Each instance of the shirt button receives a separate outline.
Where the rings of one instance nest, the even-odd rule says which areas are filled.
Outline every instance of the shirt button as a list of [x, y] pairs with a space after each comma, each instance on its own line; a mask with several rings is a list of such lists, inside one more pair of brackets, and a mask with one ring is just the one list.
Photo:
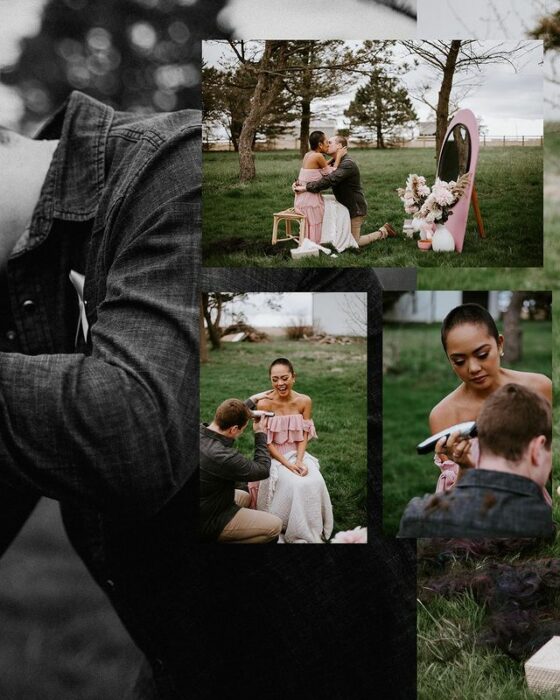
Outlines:
[[6, 338], [10, 341], [14, 341], [16, 338], [16, 333], [14, 330], [10, 330], [6, 332]]
[[35, 302], [32, 300], [28, 299], [23, 302], [22, 307], [25, 312], [29, 314], [30, 314], [34, 313], [35, 309]]
[[108, 579], [106, 582], [107, 586], [112, 589], [114, 589], [115, 585], [113, 581], [114, 580]]

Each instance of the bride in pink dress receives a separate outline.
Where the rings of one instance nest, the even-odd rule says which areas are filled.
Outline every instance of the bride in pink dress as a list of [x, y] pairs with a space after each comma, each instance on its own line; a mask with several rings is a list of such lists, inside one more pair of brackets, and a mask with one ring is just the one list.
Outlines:
[[[308, 238], [318, 244], [332, 243], [338, 252], [351, 248], [358, 248], [358, 244], [351, 233], [350, 218], [347, 208], [340, 204], [333, 195], [325, 195], [306, 191], [295, 194], [294, 209], [306, 216]], [[337, 168], [342, 157], [347, 152], [345, 148], [337, 151], [333, 165], [329, 165], [324, 155], [327, 151], [328, 143], [326, 135], [319, 131], [315, 131], [310, 134], [309, 140], [311, 150], [306, 153], [298, 177], [298, 184], [304, 185], [309, 182], [321, 179], [323, 175], [331, 173]]]
[[274, 412], [274, 416], [260, 419], [266, 422], [268, 449], [272, 460], [269, 478], [250, 485], [252, 496], [256, 496], [256, 508], [275, 514], [283, 520], [283, 542], [288, 543], [323, 543], [329, 539], [333, 528], [333, 515], [330, 497], [320, 469], [319, 461], [307, 451], [308, 442], [318, 436], [311, 416], [312, 404], [309, 396], [293, 391], [296, 376], [291, 362], [285, 358], [277, 358], [270, 366], [270, 378], [273, 390], [251, 396], [251, 402], [258, 405], [258, 409]]

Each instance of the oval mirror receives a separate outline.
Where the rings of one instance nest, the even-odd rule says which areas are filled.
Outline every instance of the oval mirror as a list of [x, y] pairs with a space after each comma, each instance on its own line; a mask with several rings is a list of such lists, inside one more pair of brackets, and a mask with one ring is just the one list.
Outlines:
[[455, 181], [462, 175], [469, 171], [471, 156], [471, 140], [468, 128], [463, 124], [456, 124], [449, 132], [440, 154], [438, 165], [437, 176], [442, 180], [448, 182], [452, 180]]

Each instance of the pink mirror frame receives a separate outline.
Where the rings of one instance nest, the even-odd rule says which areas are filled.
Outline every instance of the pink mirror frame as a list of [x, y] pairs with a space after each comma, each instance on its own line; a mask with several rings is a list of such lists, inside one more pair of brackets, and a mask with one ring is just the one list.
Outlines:
[[482, 221], [479, 210], [474, 183], [479, 151], [479, 141], [478, 126], [475, 116], [471, 110], [463, 109], [456, 113], [449, 125], [443, 141], [438, 160], [438, 171], [443, 148], [451, 131], [458, 125], [464, 125], [469, 133], [471, 148], [469, 169], [470, 181], [464, 195], [452, 209], [452, 213], [445, 225], [452, 235], [455, 242], [455, 248], [458, 253], [462, 252], [470, 206], [472, 198], [480, 236], [484, 238], [484, 232], [482, 228]]

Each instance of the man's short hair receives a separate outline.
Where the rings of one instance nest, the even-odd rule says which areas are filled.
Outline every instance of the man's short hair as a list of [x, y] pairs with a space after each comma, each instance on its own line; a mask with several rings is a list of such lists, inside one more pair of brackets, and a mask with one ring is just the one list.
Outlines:
[[508, 384], [495, 392], [486, 400], [477, 419], [478, 436], [481, 453], [488, 452], [512, 462], [519, 462], [532, 440], [541, 435], [545, 436], [547, 449], [551, 448], [552, 428], [551, 406], [544, 397], [518, 384]]
[[215, 414], [214, 421], [221, 430], [226, 430], [234, 426], [242, 428], [246, 425], [251, 415], [250, 411], [244, 403], [237, 399], [227, 399], [218, 406]]
[[343, 136], [340, 135], [336, 135], [334, 138], [338, 144], [339, 143], [342, 147], [347, 147], [348, 143], [347, 138]]

